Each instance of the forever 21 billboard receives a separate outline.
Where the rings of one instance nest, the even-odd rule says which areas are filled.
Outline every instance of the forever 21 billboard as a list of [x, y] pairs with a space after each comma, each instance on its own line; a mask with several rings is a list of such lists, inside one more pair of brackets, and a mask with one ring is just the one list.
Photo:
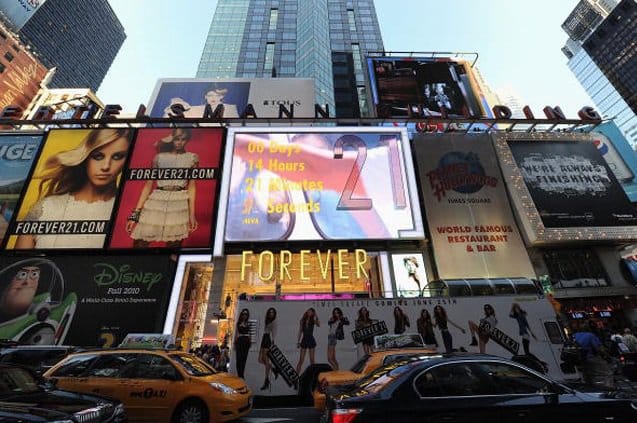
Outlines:
[[85, 346], [116, 346], [128, 332], [162, 332], [175, 269], [175, 261], [168, 256], [83, 256], [81, 260], [74, 256], [67, 255], [43, 258], [0, 257], [0, 339], [8, 339], [29, 344], [63, 344]]

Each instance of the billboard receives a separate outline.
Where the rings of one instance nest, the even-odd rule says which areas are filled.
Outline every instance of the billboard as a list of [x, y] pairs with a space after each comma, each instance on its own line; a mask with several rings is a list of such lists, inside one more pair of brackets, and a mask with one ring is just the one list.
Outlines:
[[44, 258], [0, 257], [0, 339], [7, 339], [29, 344], [63, 344], [83, 346], [115, 346], [129, 333], [162, 332], [176, 265], [173, 259], [167, 256], [83, 256], [80, 261], [77, 256], [68, 255]]
[[321, 240], [418, 239], [424, 237], [417, 197], [409, 143], [404, 129], [384, 128], [339, 128], [230, 129], [226, 151], [227, 168], [231, 168], [230, 178], [224, 178], [221, 210], [226, 210], [225, 223], [225, 241], [232, 242], [247, 241], [253, 242], [283, 240]]
[[378, 117], [410, 117], [409, 106], [413, 116], [430, 117], [440, 117], [446, 115], [450, 117], [464, 117], [468, 115], [479, 117], [488, 116], [483, 108], [479, 89], [469, 65], [466, 61], [446, 58], [390, 57], [372, 57], [367, 59], [373, 101]]
[[153, 128], [138, 130], [128, 166], [124, 176], [124, 185], [110, 243], [110, 248], [187, 247], [209, 247], [213, 230], [223, 141], [223, 128]]
[[15, 134], [7, 133], [0, 136], [0, 246], [7, 231], [9, 224], [13, 217], [23, 188], [30, 172], [33, 163], [42, 140], [42, 134]]
[[426, 269], [422, 253], [407, 253], [405, 254], [392, 254], [391, 258], [395, 284], [398, 297], [417, 297], [421, 296], [422, 290], [426, 287], [428, 282]]
[[119, 189], [120, 181], [128, 155], [132, 137], [132, 130], [121, 128], [105, 128], [101, 129], [65, 129], [49, 131], [33, 173], [21, 202], [15, 222], [9, 228], [9, 237], [6, 249], [102, 248], [110, 228], [112, 212]]
[[595, 134], [521, 134], [504, 133], [494, 134], [497, 152], [513, 203], [529, 243], [550, 243], [583, 240], [637, 240], [637, 214], [609, 166], [593, 142], [599, 137]]
[[24, 25], [33, 15], [37, 10], [46, 0], [0, 0], [0, 11], [7, 19], [10, 26], [14, 31], [20, 30]]
[[244, 78], [228, 79], [210, 79], [188, 78], [186, 79], [159, 79], [149, 102], [148, 108], [151, 117], [171, 117], [170, 107], [175, 104], [181, 104], [185, 110], [183, 116], [191, 118], [199, 118], [203, 117], [206, 105], [210, 105], [213, 112], [219, 103], [224, 105], [224, 118], [239, 118], [248, 104], [252, 104], [258, 117], [278, 118], [279, 114], [279, 104], [284, 105], [289, 111], [293, 106], [294, 112], [294, 117], [314, 117], [314, 79], [291, 78], [253, 79]]
[[471, 135], [449, 134], [418, 134], [414, 140], [414, 149], [429, 228], [439, 275], [443, 279], [525, 277], [534, 278], [535, 274], [512, 214], [489, 134]]

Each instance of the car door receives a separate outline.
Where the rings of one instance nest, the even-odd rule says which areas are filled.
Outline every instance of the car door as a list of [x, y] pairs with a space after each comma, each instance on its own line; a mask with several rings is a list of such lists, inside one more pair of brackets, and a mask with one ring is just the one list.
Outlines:
[[[84, 392], [88, 392], [117, 399], [121, 401], [126, 405], [126, 396], [121, 387], [121, 372], [126, 369], [130, 362], [134, 359], [134, 355], [127, 353], [115, 353], [100, 354], [95, 362], [90, 367], [83, 376], [78, 379], [78, 383], [82, 384], [85, 388]], [[134, 418], [133, 414], [129, 413], [129, 417]]]
[[159, 421], [167, 421], [173, 410], [177, 391], [183, 387], [182, 377], [170, 361], [161, 355], [149, 353], [138, 353], [122, 376], [121, 382], [122, 386], [127, 392], [126, 406], [131, 415], [137, 415], [138, 420], [158, 422]]
[[563, 390], [550, 380], [540, 377], [519, 366], [502, 362], [481, 362], [474, 364], [480, 372], [490, 379], [495, 389], [494, 395], [497, 400], [497, 405], [501, 413], [500, 421], [514, 421], [518, 423], [543, 423], [563, 418], [580, 422], [589, 421], [588, 411], [584, 410], [582, 401], [574, 394], [567, 390]]
[[52, 371], [47, 374], [48, 378], [60, 389], [76, 392], [91, 393], [91, 388], [87, 385], [88, 379], [84, 376], [88, 370], [97, 359], [97, 354], [82, 354], [73, 356], [67, 359]]
[[417, 405], [418, 413], [410, 412], [408, 408], [403, 411], [407, 416], [400, 421], [436, 423], [442, 422], [449, 423], [464, 423], [480, 421], [486, 421], [493, 423], [499, 421], [499, 412], [492, 396], [494, 387], [478, 373], [472, 362], [453, 362], [434, 366], [424, 371], [414, 378], [413, 387], [419, 400]]

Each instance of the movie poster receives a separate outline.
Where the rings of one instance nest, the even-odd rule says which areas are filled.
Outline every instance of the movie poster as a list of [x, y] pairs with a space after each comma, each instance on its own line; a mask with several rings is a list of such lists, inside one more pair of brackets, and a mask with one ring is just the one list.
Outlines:
[[391, 257], [395, 283], [398, 297], [411, 297], [428, 296], [423, 291], [427, 286], [428, 282], [426, 269], [422, 253], [409, 253], [407, 254], [392, 254]]
[[14, 215], [22, 191], [28, 177], [42, 140], [42, 135], [30, 134], [32, 135], [21, 135], [8, 134], [0, 136], [0, 245], [1, 245], [10, 223]]
[[423, 198], [438, 271], [441, 279], [535, 277], [535, 273], [515, 222], [507, 196], [495, 153], [488, 134], [471, 135], [453, 134], [418, 134], [413, 142]]
[[546, 228], [598, 227], [621, 226], [637, 225], [637, 215], [626, 195], [609, 166], [593, 143], [585, 141], [510, 141], [509, 147], [543, 223]]
[[104, 128], [100, 129], [62, 129], [49, 132], [20, 206], [16, 220], [9, 229], [10, 236], [6, 248], [11, 249], [69, 249], [73, 248], [92, 249], [102, 248], [110, 229], [111, 215], [119, 190], [120, 182], [129, 153], [133, 130], [124, 128]]
[[220, 164], [223, 141], [223, 128], [154, 128], [138, 130], [129, 166], [125, 173], [125, 181], [110, 244], [110, 248], [135, 248], [162, 247], [169, 248], [192, 247], [210, 247], [216, 209], [217, 186], [220, 176]]
[[232, 157], [232, 173], [224, 188], [223, 202], [227, 197], [227, 210], [225, 240], [230, 242], [247, 241], [357, 239], [417, 239], [423, 237], [422, 222], [417, 197], [410, 150], [405, 131], [388, 128], [284, 128], [274, 131], [266, 131], [262, 128], [230, 130], [227, 156]]
[[0, 335], [0, 339], [8, 339], [27, 344], [61, 344], [81, 346], [116, 346], [129, 333], [157, 333], [162, 331], [168, 305], [176, 264], [172, 257], [155, 255], [149, 256], [83, 256], [81, 261], [76, 255], [41, 258], [0, 257]]

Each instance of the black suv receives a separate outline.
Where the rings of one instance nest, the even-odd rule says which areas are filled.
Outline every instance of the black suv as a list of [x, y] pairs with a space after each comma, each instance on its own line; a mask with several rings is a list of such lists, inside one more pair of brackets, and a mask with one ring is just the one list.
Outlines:
[[120, 402], [90, 395], [79, 394], [58, 390], [53, 386], [44, 382], [30, 371], [19, 366], [0, 363], [0, 423], [9, 422], [62, 422], [103, 423], [123, 423], [128, 421], [123, 406]]
[[35, 372], [38, 374], [42, 374], [62, 359], [72, 352], [77, 352], [76, 348], [69, 346], [60, 346], [54, 345], [44, 346], [26, 345], [22, 346], [18, 345], [5, 348], [0, 350], [0, 363], [10, 363], [19, 365]]

